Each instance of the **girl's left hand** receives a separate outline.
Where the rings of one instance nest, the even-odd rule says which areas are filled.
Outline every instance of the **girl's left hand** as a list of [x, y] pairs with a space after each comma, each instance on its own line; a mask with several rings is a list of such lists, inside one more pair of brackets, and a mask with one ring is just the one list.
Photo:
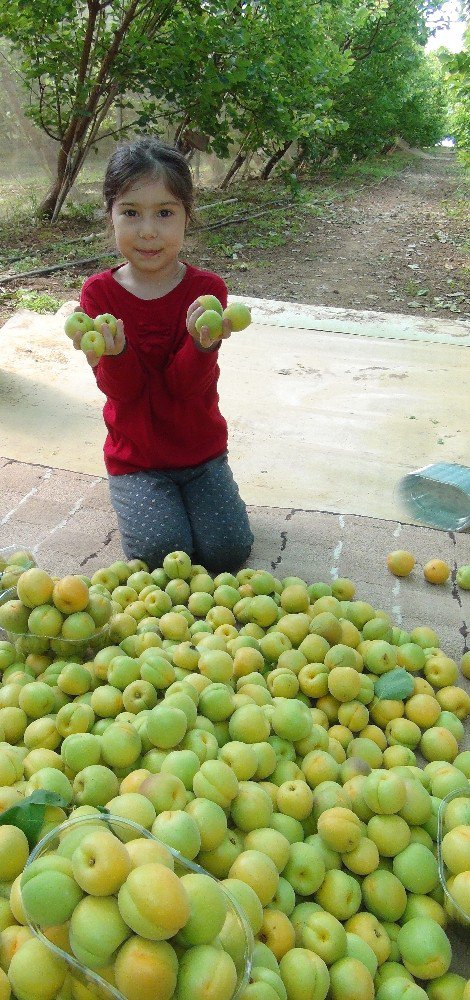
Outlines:
[[196, 321], [205, 311], [204, 307], [200, 304], [199, 300], [195, 300], [188, 308], [187, 317], [187, 328], [190, 335], [203, 350], [212, 349], [219, 345], [221, 340], [228, 339], [232, 332], [230, 320], [223, 318], [222, 325], [222, 336], [215, 341], [210, 335], [209, 327], [203, 327], [200, 333], [197, 331], [195, 325]]

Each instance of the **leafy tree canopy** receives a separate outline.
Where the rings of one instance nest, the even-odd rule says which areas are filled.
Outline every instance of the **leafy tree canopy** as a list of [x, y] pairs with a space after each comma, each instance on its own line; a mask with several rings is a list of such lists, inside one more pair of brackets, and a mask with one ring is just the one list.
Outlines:
[[56, 218], [90, 150], [106, 137], [118, 138], [133, 130], [162, 131], [169, 124], [174, 127], [175, 141], [189, 154], [194, 136], [221, 157], [236, 154], [230, 177], [253, 151], [265, 156], [265, 175], [295, 143], [299, 161], [315, 163], [336, 146], [344, 156], [361, 155], [380, 146], [405, 123], [408, 135], [438, 137], [439, 117], [428, 91], [438, 94], [437, 72], [425, 64], [423, 49], [427, 36], [426, 19], [442, 6], [435, 0], [199, 0], [34, 0], [32, 4], [11, 0], [0, 11], [0, 31], [15, 55], [26, 94], [27, 113], [37, 126], [58, 145], [56, 177], [40, 209], [45, 216]]

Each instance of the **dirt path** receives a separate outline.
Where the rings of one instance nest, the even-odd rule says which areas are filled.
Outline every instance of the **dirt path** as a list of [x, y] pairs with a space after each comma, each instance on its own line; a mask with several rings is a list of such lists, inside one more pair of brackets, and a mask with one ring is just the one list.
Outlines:
[[351, 186], [351, 181], [338, 185], [338, 196], [322, 218], [307, 220], [308, 228], [283, 247], [263, 256], [270, 263], [259, 276], [251, 268], [244, 274], [235, 267], [228, 267], [226, 277], [231, 289], [240, 294], [253, 294], [320, 305], [444, 316], [450, 312], [462, 317], [470, 315], [468, 241], [465, 249], [468, 220], [464, 212], [464, 180], [452, 153], [430, 155], [418, 151], [409, 166], [393, 177]]

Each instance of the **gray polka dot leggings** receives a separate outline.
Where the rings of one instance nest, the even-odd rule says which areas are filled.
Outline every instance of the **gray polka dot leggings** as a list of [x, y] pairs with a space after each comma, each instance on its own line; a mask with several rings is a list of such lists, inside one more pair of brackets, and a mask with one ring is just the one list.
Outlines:
[[122, 475], [109, 475], [109, 484], [111, 501], [116, 512], [123, 550], [127, 558], [141, 558], [148, 564], [151, 570], [161, 565], [166, 554], [175, 550], [183, 550], [190, 554], [193, 561], [201, 564], [211, 572], [232, 571], [240, 567], [248, 557], [253, 543], [246, 507], [240, 495], [225, 454], [198, 466], [172, 470], [153, 470]]

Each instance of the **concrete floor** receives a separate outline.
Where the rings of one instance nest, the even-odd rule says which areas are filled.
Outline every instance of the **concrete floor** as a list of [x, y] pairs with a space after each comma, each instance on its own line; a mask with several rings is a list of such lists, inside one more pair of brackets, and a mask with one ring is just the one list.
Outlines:
[[[470, 534], [439, 530], [414, 523], [396, 495], [399, 478], [408, 471], [437, 460], [468, 464], [468, 368], [470, 332], [463, 324], [413, 322], [411, 317], [375, 318], [375, 314], [348, 314], [343, 310], [317, 310], [280, 303], [256, 303], [253, 328], [225, 343], [221, 382], [222, 407], [230, 422], [232, 467], [248, 507], [256, 541], [248, 565], [271, 570], [277, 576], [298, 575], [310, 582], [347, 576], [356, 582], [357, 596], [391, 613], [395, 622], [410, 630], [421, 623], [435, 627], [447, 654], [458, 660], [470, 645], [470, 592], [461, 591], [454, 582], [457, 566], [470, 563]], [[119, 537], [108, 495], [101, 450], [104, 437], [101, 413], [102, 398], [82, 358], [61, 334], [63, 315], [45, 317], [19, 313], [0, 332], [0, 476], [0, 549], [11, 544], [34, 549], [38, 563], [53, 573], [82, 572], [89, 574], [121, 556]], [[408, 579], [396, 580], [386, 569], [386, 553], [397, 548], [411, 549], [418, 563]], [[445, 586], [434, 587], [423, 580], [422, 565], [437, 556], [452, 566], [452, 578]], [[456, 942], [454, 967], [468, 976], [468, 945]]]

